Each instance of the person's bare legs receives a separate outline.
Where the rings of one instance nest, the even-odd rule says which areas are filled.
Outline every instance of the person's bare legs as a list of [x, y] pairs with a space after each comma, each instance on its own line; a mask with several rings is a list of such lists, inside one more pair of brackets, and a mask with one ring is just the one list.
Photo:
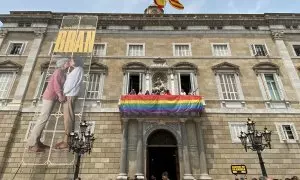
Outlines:
[[41, 143], [40, 139], [43, 131], [45, 127], [54, 106], [55, 102], [56, 101], [48, 100], [44, 100], [43, 98], [43, 105], [41, 110], [41, 114], [40, 114], [38, 119], [28, 139], [27, 145], [31, 151], [40, 152], [44, 149], [48, 148], [50, 146], [47, 146]]
[[75, 118], [74, 110], [75, 106], [75, 101], [76, 97], [71, 96], [67, 96], [67, 101], [63, 104], [63, 108], [64, 112], [63, 111], [64, 117], [64, 124], [65, 132], [64, 137], [62, 142], [56, 144], [55, 147], [57, 149], [63, 149], [68, 148], [69, 134], [71, 132], [74, 130]]

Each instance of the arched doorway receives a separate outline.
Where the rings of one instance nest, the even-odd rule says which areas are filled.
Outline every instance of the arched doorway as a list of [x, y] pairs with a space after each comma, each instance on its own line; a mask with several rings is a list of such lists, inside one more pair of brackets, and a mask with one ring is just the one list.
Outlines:
[[161, 180], [161, 174], [166, 171], [167, 171], [171, 180], [179, 180], [180, 174], [178, 155], [178, 150], [177, 143], [176, 139], [173, 134], [166, 130], [155, 130], [149, 137], [147, 141], [147, 179], [151, 180], [151, 176], [153, 175], [155, 176], [157, 180]]

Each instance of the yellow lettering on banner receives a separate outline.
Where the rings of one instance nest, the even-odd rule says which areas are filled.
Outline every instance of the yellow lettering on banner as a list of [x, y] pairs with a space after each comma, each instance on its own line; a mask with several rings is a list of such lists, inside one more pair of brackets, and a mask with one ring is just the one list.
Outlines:
[[84, 42], [84, 31], [79, 31], [78, 35], [77, 33], [77, 38], [74, 49], [73, 48], [73, 52], [83, 52]]
[[84, 52], [92, 52], [93, 50], [95, 35], [95, 31], [88, 31], [86, 32], [86, 36], [85, 43]]
[[63, 31], [61, 32], [62, 34], [61, 40], [59, 44], [60, 44], [58, 51], [59, 52], [63, 52], [64, 50], [65, 42], [67, 37], [68, 31]]
[[73, 30], [61, 30], [58, 34], [55, 44], [54, 51], [52, 52], [72, 52], [77, 53], [75, 52], [82, 53], [89, 53], [93, 52], [93, 49], [95, 37], [95, 31], [86, 31], [82, 30], [77, 31]]
[[64, 50], [64, 52], [73, 52], [75, 41], [76, 41], [77, 33], [76, 31], [68, 31], [68, 35], [66, 39]]
[[55, 46], [53, 52], [59, 52], [63, 51], [65, 40], [67, 35], [67, 31], [60, 31], [58, 34], [55, 44]]

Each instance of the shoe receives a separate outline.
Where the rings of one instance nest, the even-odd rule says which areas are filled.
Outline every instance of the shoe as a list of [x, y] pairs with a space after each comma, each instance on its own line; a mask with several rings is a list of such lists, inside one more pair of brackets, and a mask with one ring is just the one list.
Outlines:
[[28, 151], [33, 152], [45, 152], [45, 149], [38, 146], [29, 146], [28, 149]]
[[41, 142], [39, 142], [38, 145], [40, 148], [46, 149], [50, 149], [50, 146], [46, 145]]

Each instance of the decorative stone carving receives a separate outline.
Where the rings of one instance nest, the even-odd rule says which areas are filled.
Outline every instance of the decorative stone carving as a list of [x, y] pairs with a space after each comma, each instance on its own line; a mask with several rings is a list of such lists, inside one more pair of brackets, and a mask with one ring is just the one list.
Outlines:
[[149, 67], [154, 68], [168, 68], [169, 66], [167, 64], [165, 59], [157, 58], [158, 59], [154, 59], [153, 62], [155, 64], [153, 64]]
[[273, 39], [276, 40], [280, 40], [284, 38], [284, 31], [279, 31], [281, 32], [275, 31], [273, 31], [272, 34]]
[[152, 85], [152, 92], [156, 94], [161, 94], [161, 93], [166, 91], [167, 89], [166, 85], [168, 81], [167, 75], [165, 73], [161, 72], [157, 72], [153, 75], [152, 80], [153, 84]]
[[0, 38], [3, 38], [7, 35], [8, 31], [6, 30], [0, 29]]
[[144, 144], [146, 147], [147, 143], [147, 140], [150, 134], [155, 131], [161, 129], [166, 130], [172, 133], [175, 137], [177, 141], [178, 148], [180, 148], [182, 145], [182, 140], [181, 136], [180, 124], [175, 122], [167, 122], [164, 124], [160, 124], [160, 123], [156, 121], [157, 122], [144, 122], [143, 124], [143, 128], [144, 132], [143, 133]]
[[36, 36], [36, 37], [40, 38], [47, 32], [44, 30], [38, 29], [40, 30], [35, 30], [34, 33]]

